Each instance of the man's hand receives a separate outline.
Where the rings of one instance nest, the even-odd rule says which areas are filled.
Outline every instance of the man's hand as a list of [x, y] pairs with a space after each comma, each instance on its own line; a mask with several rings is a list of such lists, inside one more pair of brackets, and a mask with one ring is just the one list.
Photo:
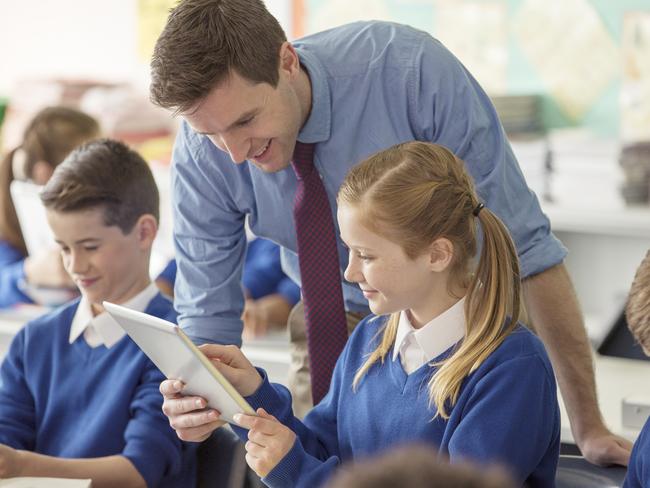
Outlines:
[[0, 444], [0, 479], [9, 478], [20, 476], [21, 469], [20, 452], [4, 444]]
[[248, 440], [245, 446], [247, 452], [246, 459], [249, 466], [262, 478], [268, 475], [286, 455], [294, 445], [296, 436], [294, 432], [282, 424], [273, 416], [267, 413], [263, 408], [258, 408], [257, 413], [258, 417], [242, 414], [236, 414], [235, 421], [241, 426], [249, 429]]
[[622, 438], [611, 433], [604, 427], [602, 429], [589, 434], [584, 438], [580, 444], [580, 448], [583, 455], [589, 462], [599, 465], [607, 465], [614, 464], [626, 466], [628, 465], [632, 447], [632, 443], [626, 439]]

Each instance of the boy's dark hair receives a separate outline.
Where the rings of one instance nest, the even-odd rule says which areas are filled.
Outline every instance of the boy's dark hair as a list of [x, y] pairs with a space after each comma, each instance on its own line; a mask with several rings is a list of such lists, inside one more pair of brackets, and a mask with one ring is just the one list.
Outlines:
[[629, 329], [638, 342], [646, 352], [650, 352], [650, 249], [637, 269], [631, 288], [625, 312]]
[[211, 90], [225, 80], [233, 70], [246, 79], [255, 83], [267, 83], [274, 87], [278, 84], [279, 55], [281, 46], [286, 40], [286, 36], [277, 20], [268, 11], [261, 0], [182, 0], [171, 12], [164, 29], [156, 43], [151, 63], [151, 74], [150, 97], [153, 103], [176, 112], [186, 112], [209, 94]]
[[129, 233], [142, 215], [149, 214], [159, 220], [159, 192], [149, 165], [139, 154], [120, 142], [108, 139], [99, 139], [81, 146], [72, 152], [57, 168], [41, 194], [41, 199], [46, 208], [59, 212], [72, 212], [102, 207], [106, 226], [118, 226], [124, 234]]
[[452, 465], [445, 461], [439, 460], [437, 452], [432, 447], [421, 445], [416, 445], [400, 448], [390, 451], [379, 457], [354, 463], [347, 467], [345, 465], [327, 485], [327, 488], [434, 488], [438, 487], [453, 488], [514, 488], [514, 483], [498, 469], [494, 468], [480, 470], [474, 466], [459, 464]]

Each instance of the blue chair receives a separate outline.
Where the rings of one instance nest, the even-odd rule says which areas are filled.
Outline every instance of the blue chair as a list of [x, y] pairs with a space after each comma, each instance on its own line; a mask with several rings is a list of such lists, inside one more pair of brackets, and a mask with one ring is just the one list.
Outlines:
[[618, 488], [622, 486], [626, 473], [626, 468], [621, 466], [601, 467], [592, 464], [587, 461], [581, 456], [565, 455], [561, 455], [559, 461], [556, 476], [556, 488]]

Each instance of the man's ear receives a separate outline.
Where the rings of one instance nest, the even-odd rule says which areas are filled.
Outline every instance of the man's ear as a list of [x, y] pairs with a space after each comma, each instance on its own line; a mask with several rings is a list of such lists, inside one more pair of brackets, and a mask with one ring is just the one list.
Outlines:
[[429, 265], [431, 270], [435, 272], [441, 272], [446, 270], [452, 262], [454, 255], [454, 247], [451, 241], [446, 238], [439, 238], [432, 242], [429, 248]]
[[280, 71], [285, 73], [290, 78], [295, 77], [300, 71], [300, 63], [298, 55], [293, 46], [290, 42], [286, 41], [281, 45], [279, 56], [280, 56]]
[[138, 220], [135, 226], [134, 230], [137, 234], [136, 235], [142, 249], [149, 249], [152, 245], [157, 233], [158, 227], [157, 219], [152, 214], [143, 214]]

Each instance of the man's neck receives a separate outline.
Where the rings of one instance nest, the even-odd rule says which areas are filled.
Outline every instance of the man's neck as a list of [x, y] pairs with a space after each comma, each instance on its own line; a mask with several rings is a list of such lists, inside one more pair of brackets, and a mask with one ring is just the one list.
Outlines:
[[304, 67], [301, 65], [299, 74], [296, 80], [295, 90], [299, 101], [302, 119], [300, 127], [302, 128], [306, 123], [310, 116], [312, 105], [312, 94], [311, 81], [309, 75]]

